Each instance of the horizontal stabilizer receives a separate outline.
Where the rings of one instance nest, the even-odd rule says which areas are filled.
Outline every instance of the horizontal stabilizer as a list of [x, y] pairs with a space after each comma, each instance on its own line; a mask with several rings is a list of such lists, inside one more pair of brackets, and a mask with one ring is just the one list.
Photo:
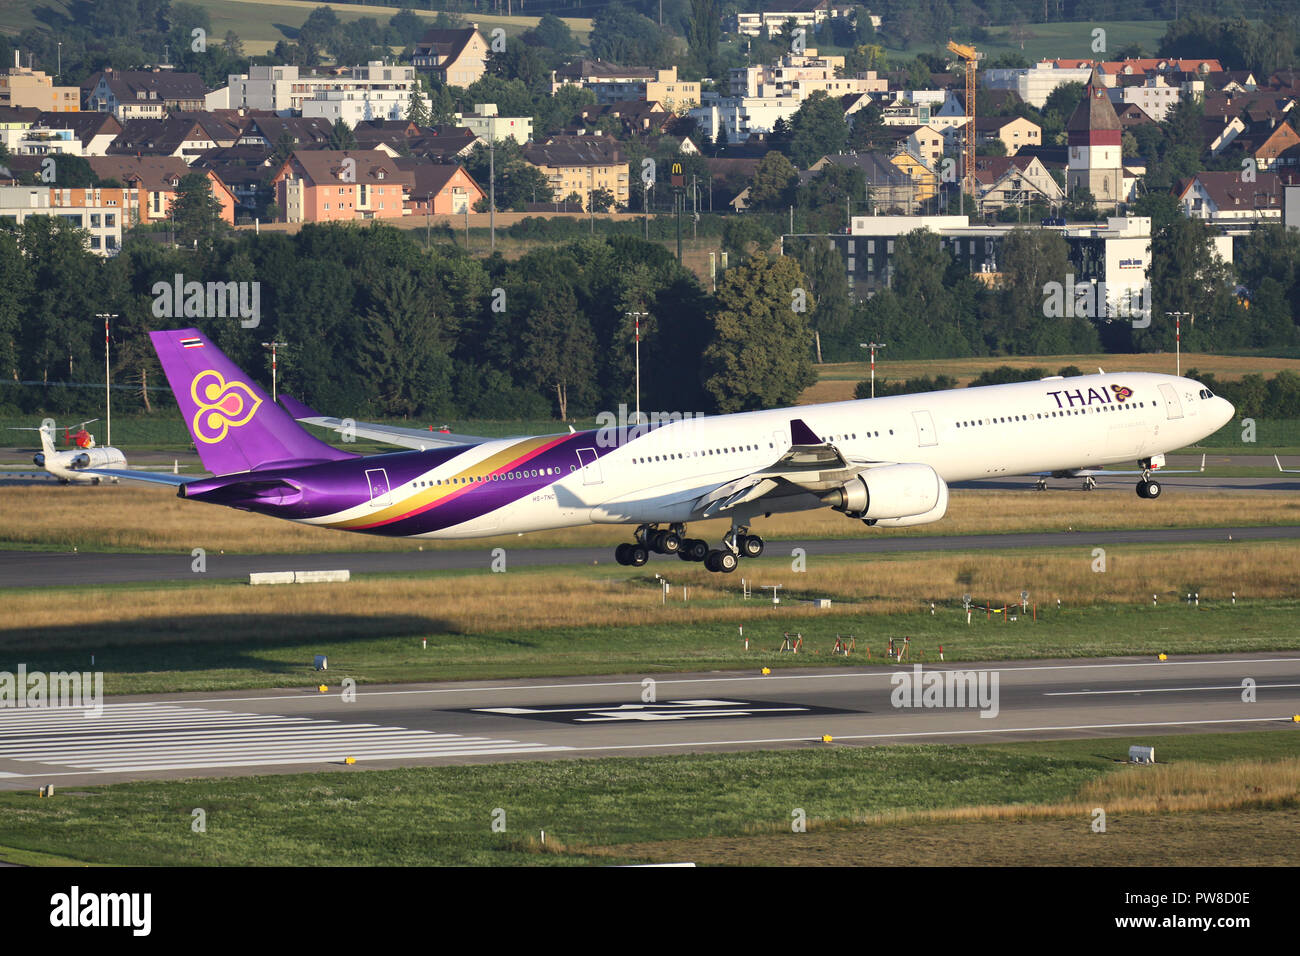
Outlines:
[[405, 428], [326, 416], [287, 395], [281, 395], [279, 399], [284, 408], [299, 422], [333, 430], [343, 435], [345, 442], [359, 437], [397, 446], [419, 450], [477, 444], [490, 440], [483, 437], [428, 430]]

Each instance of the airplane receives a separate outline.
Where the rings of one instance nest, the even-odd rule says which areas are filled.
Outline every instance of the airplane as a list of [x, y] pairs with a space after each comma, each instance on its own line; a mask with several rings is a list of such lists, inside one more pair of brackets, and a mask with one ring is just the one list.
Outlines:
[[[1136, 493], [1151, 500], [1162, 493], [1151, 472], [1166, 453], [1206, 437], [1233, 418], [1234, 407], [1192, 379], [1153, 373], [1101, 374], [603, 428], [497, 440], [327, 419], [288, 399], [292, 411], [416, 447], [365, 457], [335, 447], [311, 435], [194, 328], [149, 333], [209, 478], [132, 471], [123, 476], [177, 485], [179, 497], [262, 513], [309, 525], [363, 533], [431, 539], [462, 539], [595, 524], [632, 525], [635, 540], [618, 545], [614, 557], [621, 565], [643, 566], [652, 551], [703, 563], [709, 571], [728, 572], [764, 551], [763, 539], [749, 530], [758, 516], [830, 507], [873, 528], [898, 528], [938, 521], [947, 513], [949, 482], [1137, 461], [1142, 470]], [[685, 534], [688, 522], [729, 516], [732, 526], [717, 547]]]
[[84, 426], [98, 420], [90, 420], [79, 423], [75, 434], [69, 436], [65, 429], [65, 435], [76, 447], [60, 452], [54, 444], [54, 422], [48, 418], [38, 429], [20, 428], [14, 430], [37, 431], [41, 437], [42, 451], [34, 455], [33, 463], [66, 485], [72, 482], [99, 484], [106, 478], [116, 483], [119, 476], [113, 473], [128, 467], [124, 454], [114, 446], [97, 446], [93, 437]]

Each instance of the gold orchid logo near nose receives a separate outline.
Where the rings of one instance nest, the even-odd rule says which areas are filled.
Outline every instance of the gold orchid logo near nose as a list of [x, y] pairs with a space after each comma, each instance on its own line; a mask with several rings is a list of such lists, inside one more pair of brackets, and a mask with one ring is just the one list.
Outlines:
[[215, 444], [224, 439], [229, 428], [239, 427], [249, 423], [262, 401], [245, 382], [234, 380], [227, 382], [221, 374], [214, 370], [205, 370], [192, 379], [191, 396], [198, 408], [192, 419], [193, 432], [198, 439], [209, 444]]

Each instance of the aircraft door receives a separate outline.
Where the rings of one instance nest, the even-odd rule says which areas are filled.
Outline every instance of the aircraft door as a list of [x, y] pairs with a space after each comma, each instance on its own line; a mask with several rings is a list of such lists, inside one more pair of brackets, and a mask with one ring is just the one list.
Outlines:
[[918, 448], [937, 445], [937, 439], [931, 414], [928, 410], [912, 412], [917, 433]]
[[385, 469], [368, 469], [365, 473], [368, 483], [372, 507], [384, 507], [392, 504], [388, 477]]
[[1168, 420], [1174, 420], [1181, 419], [1183, 415], [1182, 407], [1175, 389], [1171, 384], [1160, 384], [1159, 388], [1163, 397]]
[[604, 483], [598, 455], [594, 448], [583, 448], [575, 450], [582, 467], [584, 485], [595, 485]]

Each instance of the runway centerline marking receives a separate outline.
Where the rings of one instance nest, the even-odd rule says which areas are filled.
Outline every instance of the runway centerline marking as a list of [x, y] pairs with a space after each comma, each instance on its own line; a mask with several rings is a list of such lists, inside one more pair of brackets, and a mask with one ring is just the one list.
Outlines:
[[[1241, 684], [1230, 685], [1190, 687], [1124, 689], [1093, 691], [1094, 690], [1073, 691], [1044, 692], [1042, 696], [1079, 696], [1110, 695], [1199, 691], [1230, 690], [1239, 691], [1248, 686]], [[1300, 684], [1259, 684], [1249, 685], [1257, 689], [1273, 689], [1300, 688]]]

